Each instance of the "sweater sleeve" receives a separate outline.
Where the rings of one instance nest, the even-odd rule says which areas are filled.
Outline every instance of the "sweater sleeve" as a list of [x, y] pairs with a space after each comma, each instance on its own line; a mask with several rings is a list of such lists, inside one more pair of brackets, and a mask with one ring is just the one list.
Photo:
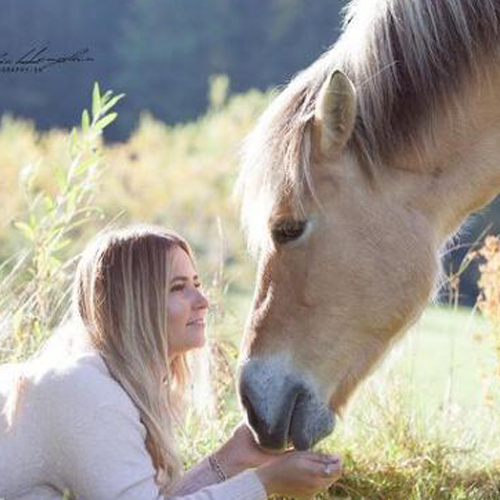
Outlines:
[[[188, 495], [201, 489], [219, 482], [219, 477], [211, 468], [207, 457], [197, 464], [185, 472], [173, 487], [171, 492], [175, 497]], [[263, 494], [263, 498], [267, 498], [265, 489], [257, 475], [252, 471], [251, 477], [247, 478], [246, 491], [254, 491], [259, 490]], [[226, 485], [229, 481], [225, 481]]]
[[[105, 404], [94, 408], [92, 412], [82, 408], [75, 425], [71, 426], [67, 422], [59, 422], [57, 434], [54, 433], [52, 464], [55, 469], [58, 485], [62, 491], [69, 489], [78, 500], [164, 500], [154, 479], [155, 471], [151, 458], [145, 446], [145, 429], [141, 422], [135, 409], [121, 404]], [[198, 466], [190, 470], [173, 495], [172, 500], [265, 500], [267, 496], [264, 487], [253, 470], [245, 471], [222, 483], [204, 486], [214, 480], [207, 468], [206, 462], [202, 461]]]
[[174, 485], [171, 491], [175, 496], [189, 494], [209, 485], [218, 483], [219, 479], [217, 475], [210, 466], [208, 458], [205, 458], [185, 472]]
[[170, 500], [267, 500], [267, 495], [265, 489], [254, 470], [246, 470], [221, 483], [216, 484], [205, 487], [196, 492], [189, 495], [176, 496]]

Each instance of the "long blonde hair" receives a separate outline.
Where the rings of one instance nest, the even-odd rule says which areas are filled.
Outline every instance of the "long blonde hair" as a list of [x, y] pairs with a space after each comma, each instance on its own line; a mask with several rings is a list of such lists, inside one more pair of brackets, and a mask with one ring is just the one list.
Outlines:
[[[141, 225], [101, 232], [86, 248], [79, 261], [73, 285], [72, 323], [81, 325], [88, 344], [102, 356], [112, 376], [127, 393], [139, 410], [142, 422], [147, 431], [146, 446], [157, 472], [156, 479], [164, 495], [182, 473], [182, 462], [176, 445], [175, 428], [181, 428], [182, 418], [189, 403], [209, 403], [211, 398], [208, 373], [208, 349], [200, 349], [169, 359], [167, 303], [173, 250], [180, 247], [194, 260], [193, 253], [187, 242], [175, 232], [151, 226]], [[49, 352], [49, 345], [58, 344], [52, 338], [43, 349]], [[11, 419], [15, 409], [16, 403], [10, 405]], [[192, 398], [196, 392], [203, 392], [203, 397]], [[15, 392], [20, 393], [22, 388], [17, 382]]]

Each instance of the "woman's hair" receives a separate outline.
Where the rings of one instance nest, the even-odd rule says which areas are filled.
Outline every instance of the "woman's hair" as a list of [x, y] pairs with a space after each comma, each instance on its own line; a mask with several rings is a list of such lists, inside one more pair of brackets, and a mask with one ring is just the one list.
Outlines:
[[[151, 226], [140, 225], [123, 229], [103, 231], [86, 247], [79, 262], [74, 280], [72, 310], [73, 324], [80, 323], [87, 341], [103, 358], [113, 378], [122, 386], [139, 410], [142, 422], [147, 430], [146, 444], [157, 473], [156, 478], [164, 494], [182, 472], [182, 463], [175, 443], [174, 428], [179, 426], [188, 403], [205, 403], [211, 400], [206, 372], [197, 377], [195, 371], [208, 368], [208, 349], [197, 349], [170, 359], [169, 354], [167, 304], [173, 251], [180, 247], [194, 261], [193, 254], [188, 243], [175, 232]], [[201, 389], [205, 393], [202, 398], [188, 396]]]

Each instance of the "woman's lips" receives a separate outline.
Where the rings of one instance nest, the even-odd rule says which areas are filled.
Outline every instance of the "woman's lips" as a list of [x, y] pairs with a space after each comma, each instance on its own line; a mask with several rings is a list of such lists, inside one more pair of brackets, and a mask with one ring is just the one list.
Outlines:
[[197, 320], [193, 320], [187, 323], [187, 326], [192, 326], [190, 325], [199, 326], [205, 326], [205, 320], [203, 319], [195, 319]]

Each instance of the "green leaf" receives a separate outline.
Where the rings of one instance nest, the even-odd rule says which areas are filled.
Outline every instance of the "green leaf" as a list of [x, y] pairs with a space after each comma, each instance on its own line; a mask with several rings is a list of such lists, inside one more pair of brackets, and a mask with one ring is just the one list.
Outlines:
[[95, 126], [96, 126], [97, 130], [101, 130], [103, 129], [115, 120], [117, 116], [117, 113], [111, 113], [98, 121]]
[[54, 200], [53, 200], [51, 196], [47, 195], [43, 198], [44, 205], [47, 211], [49, 212], [53, 210], [55, 206]]
[[84, 133], [87, 133], [89, 129], [90, 125], [90, 121], [89, 116], [87, 109], [85, 109], [82, 114], [81, 122], [81, 126]]
[[93, 122], [97, 120], [99, 116], [101, 108], [101, 100], [99, 86], [98, 82], [95, 82], [94, 84], [92, 100], [92, 114]]
[[16, 333], [21, 330], [23, 322], [24, 322], [25, 318], [25, 314], [22, 308], [18, 308], [13, 315], [12, 319], [13, 331]]
[[36, 162], [32, 162], [25, 165], [20, 171], [19, 176], [20, 181], [25, 187], [27, 191], [31, 191], [38, 172], [41, 164], [41, 159]]
[[53, 255], [50, 255], [49, 257], [49, 261], [48, 263], [50, 271], [52, 271], [51, 275], [61, 267], [62, 263], [58, 258]]
[[114, 97], [102, 107], [101, 112], [102, 115], [104, 115], [122, 99], [122, 98], [126, 95], [122, 93]]
[[54, 167], [54, 178], [56, 182], [59, 191], [64, 191], [67, 185], [67, 181], [66, 174], [67, 173], [63, 171], [63, 169], [58, 165]]
[[103, 96], [102, 96], [101, 100], [101, 104], [103, 105], [108, 102], [108, 101], [112, 94], [112, 92], [111, 90], [107, 90]]
[[14, 224], [16, 228], [18, 228], [28, 240], [33, 241], [35, 235], [33, 229], [27, 224], [23, 222], [15, 222]]
[[70, 239], [64, 239], [56, 244], [53, 249], [56, 252], [61, 250], [69, 246], [72, 242]]
[[78, 164], [75, 168], [74, 173], [78, 176], [84, 173], [90, 169], [91, 168], [96, 167], [99, 162], [99, 160], [94, 160], [96, 159], [92, 158]]

